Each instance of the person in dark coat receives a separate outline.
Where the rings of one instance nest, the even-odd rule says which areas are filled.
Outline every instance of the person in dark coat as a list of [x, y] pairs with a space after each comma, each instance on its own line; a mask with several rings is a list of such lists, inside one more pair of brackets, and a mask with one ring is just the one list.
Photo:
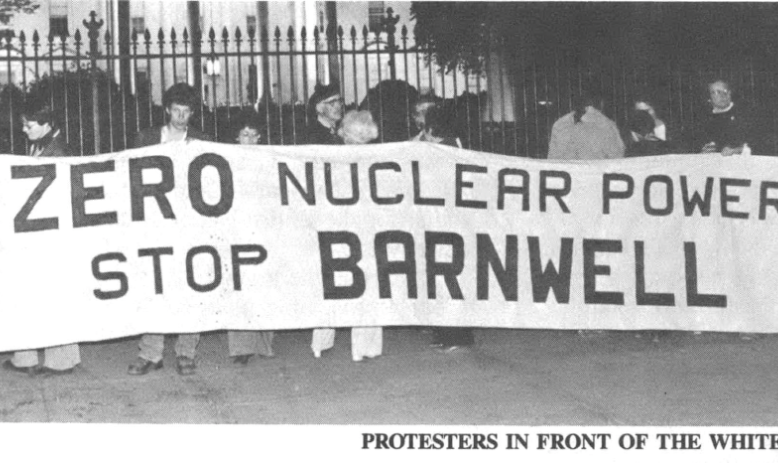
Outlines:
[[[196, 140], [212, 141], [211, 137], [188, 125], [195, 109], [200, 105], [198, 94], [194, 88], [185, 83], [178, 83], [167, 89], [163, 96], [163, 104], [169, 121], [161, 127], [153, 127], [138, 132], [132, 139], [130, 146], [136, 148], [184, 140]], [[164, 345], [164, 334], [143, 334], [139, 344], [140, 351], [137, 359], [128, 366], [128, 375], [145, 375], [151, 370], [161, 370]], [[198, 332], [197, 333], [179, 334], [175, 347], [177, 361], [176, 370], [181, 375], [190, 375], [195, 373], [196, 368], [195, 359], [196, 349], [200, 336]]]
[[328, 145], [343, 144], [342, 140], [337, 134], [340, 123], [344, 115], [344, 104], [339, 87], [336, 83], [326, 85], [317, 84], [314, 92], [309, 100], [308, 109], [310, 113], [309, 124], [307, 131], [307, 144]]
[[[27, 135], [30, 145], [28, 155], [35, 157], [59, 157], [74, 156], [75, 152], [68, 144], [62, 131], [58, 128], [52, 110], [48, 107], [37, 108], [28, 107], [22, 111], [23, 132]], [[78, 344], [60, 345], [43, 349], [43, 365], [39, 364], [38, 350], [19, 351], [14, 353], [13, 357], [3, 363], [3, 369], [19, 373], [25, 373], [31, 376], [40, 376], [61, 375], [73, 373], [74, 369], [80, 362], [80, 350]]]
[[152, 127], [139, 131], [131, 138], [129, 148], [137, 148], [155, 145], [173, 141], [188, 140], [214, 141], [211, 136], [189, 125], [190, 120], [196, 108], [200, 105], [199, 98], [195, 89], [185, 83], [178, 83], [167, 89], [163, 96], [163, 103], [168, 121], [164, 126]]
[[711, 111], [704, 120], [703, 132], [705, 137], [705, 143], [701, 149], [701, 153], [712, 153], [719, 152], [724, 156], [744, 154], [750, 154], [755, 147], [760, 150], [761, 146], [756, 127], [756, 120], [744, 105], [734, 102], [731, 88], [727, 81], [719, 79], [709, 84], [709, 102], [711, 106]]

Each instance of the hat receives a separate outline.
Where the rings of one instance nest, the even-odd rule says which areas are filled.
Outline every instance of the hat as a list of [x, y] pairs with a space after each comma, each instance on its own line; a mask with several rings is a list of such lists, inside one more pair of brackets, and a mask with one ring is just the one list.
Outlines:
[[316, 106], [321, 102], [333, 96], [340, 95], [340, 86], [336, 83], [332, 83], [328, 85], [324, 85], [317, 83], [315, 87], [314, 92], [309, 100], [309, 107], [315, 111]]

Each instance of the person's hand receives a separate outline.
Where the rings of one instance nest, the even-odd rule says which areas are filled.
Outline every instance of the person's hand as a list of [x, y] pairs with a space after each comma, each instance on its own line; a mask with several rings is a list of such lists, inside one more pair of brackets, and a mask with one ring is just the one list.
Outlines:
[[721, 152], [722, 157], [723, 156], [727, 156], [738, 155], [742, 154], [743, 147], [741, 146], [739, 147], [734, 148], [728, 147], [724, 147]]
[[704, 153], [713, 153], [717, 151], [716, 148], [716, 143], [714, 142], [709, 142], [703, 146], [701, 152]]

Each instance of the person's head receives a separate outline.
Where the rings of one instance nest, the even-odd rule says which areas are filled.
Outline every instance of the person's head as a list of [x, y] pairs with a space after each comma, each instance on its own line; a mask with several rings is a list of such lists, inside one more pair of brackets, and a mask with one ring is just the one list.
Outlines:
[[441, 141], [446, 138], [453, 138], [456, 136], [454, 132], [450, 118], [451, 114], [442, 107], [438, 105], [435, 105], [427, 110], [425, 118], [425, 139], [429, 141]]
[[727, 81], [720, 79], [712, 82], [708, 85], [709, 101], [714, 110], [721, 110], [726, 109], [732, 104], [732, 94], [730, 86]]
[[365, 144], [375, 140], [378, 136], [378, 128], [370, 112], [365, 110], [361, 111], [352, 110], [346, 113], [343, 119], [337, 134], [342, 138], [345, 144]]
[[327, 123], [334, 124], [340, 121], [344, 116], [344, 104], [339, 87], [336, 83], [326, 85], [317, 84], [313, 94], [309, 100], [309, 108], [313, 108], [315, 118], [324, 119]]
[[598, 110], [602, 111], [604, 107], [604, 98], [600, 91], [594, 88], [587, 88], [582, 90], [582, 93], [575, 99], [574, 110], [574, 122], [579, 123], [583, 115], [586, 111], [588, 107], [592, 107]]
[[246, 145], [252, 145], [259, 144], [262, 137], [263, 130], [256, 113], [253, 111], [249, 113], [243, 114], [236, 126], [235, 139], [239, 144]]
[[191, 86], [185, 83], [177, 83], [167, 89], [163, 96], [163, 105], [168, 118], [168, 124], [178, 130], [186, 130], [190, 120], [195, 110], [199, 104], [199, 98], [195, 89]]
[[655, 104], [654, 100], [646, 96], [638, 96], [634, 101], [633, 109], [636, 111], [645, 111], [655, 120], [659, 118], [657, 109], [657, 105]]
[[645, 138], [649, 135], [653, 133], [655, 126], [654, 118], [645, 110], [636, 110], [632, 112], [629, 123], [630, 130], [641, 139]]
[[35, 141], [44, 137], [57, 127], [53, 112], [49, 106], [45, 106], [38, 108], [26, 108], [21, 115], [23, 127], [21, 128], [30, 141]]
[[416, 126], [419, 130], [423, 130], [425, 126], [426, 113], [427, 113], [429, 109], [437, 105], [436, 99], [426, 96], [420, 99], [415, 105], [413, 115], [413, 120]]

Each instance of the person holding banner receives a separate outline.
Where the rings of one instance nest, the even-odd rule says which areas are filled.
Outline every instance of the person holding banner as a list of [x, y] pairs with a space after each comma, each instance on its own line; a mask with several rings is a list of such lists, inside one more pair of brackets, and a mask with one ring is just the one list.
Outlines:
[[[29, 155], [35, 157], [58, 157], [75, 156], [75, 151], [70, 148], [64, 136], [57, 126], [52, 109], [46, 106], [39, 108], [30, 106], [23, 110], [22, 115], [23, 131], [30, 142]], [[73, 373], [75, 368], [80, 362], [80, 350], [78, 344], [70, 344], [60, 346], [48, 347], [43, 350], [44, 363], [40, 366], [38, 351], [32, 350], [15, 352], [12, 358], [3, 363], [4, 369], [15, 372], [28, 374], [34, 376], [64, 375]]]
[[[378, 128], [369, 111], [350, 111], [344, 117], [341, 126], [338, 131], [338, 135], [342, 138], [345, 144], [366, 144], [378, 138]], [[351, 332], [351, 348], [353, 361], [360, 361], [364, 359], [374, 358], [382, 354], [382, 327], [352, 327]], [[322, 351], [333, 348], [336, 332], [335, 328], [317, 328], [313, 330], [311, 347], [315, 357], [320, 358]]]
[[333, 83], [328, 85], [324, 85], [317, 83], [313, 94], [309, 100], [309, 110], [311, 114], [311, 123], [308, 128], [307, 135], [307, 143], [318, 145], [330, 145], [343, 144], [342, 139], [338, 135], [338, 128], [340, 123], [344, 116], [344, 103], [337, 83]]
[[559, 118], [553, 125], [549, 144], [548, 159], [561, 160], [580, 160], [613, 159], [623, 158], [625, 154], [625, 146], [616, 123], [603, 114], [604, 98], [594, 91], [584, 91], [577, 99], [573, 111]]
[[[254, 331], [250, 330], [228, 330], [228, 354], [236, 365], [246, 366], [251, 358], [257, 355], [267, 358], [275, 356], [272, 347], [274, 332], [269, 330]], [[262, 128], [259, 122], [257, 112], [250, 110], [242, 114], [236, 133], [236, 141], [242, 145], [258, 145], [261, 139]]]
[[[196, 90], [191, 86], [185, 83], [177, 83], [166, 90], [163, 96], [163, 103], [168, 121], [165, 125], [158, 127], [153, 127], [140, 131], [132, 138], [131, 147], [135, 148], [178, 141], [194, 139], [208, 141], [212, 141], [212, 137], [188, 125], [195, 110], [201, 104]], [[128, 366], [128, 375], [145, 375], [151, 370], [157, 370], [163, 367], [162, 361], [164, 345], [164, 334], [143, 334], [139, 344], [140, 353], [137, 359]], [[193, 375], [196, 369], [195, 358], [196, 348], [200, 337], [199, 333], [178, 334], [175, 350], [177, 361], [176, 370], [181, 375]]]

